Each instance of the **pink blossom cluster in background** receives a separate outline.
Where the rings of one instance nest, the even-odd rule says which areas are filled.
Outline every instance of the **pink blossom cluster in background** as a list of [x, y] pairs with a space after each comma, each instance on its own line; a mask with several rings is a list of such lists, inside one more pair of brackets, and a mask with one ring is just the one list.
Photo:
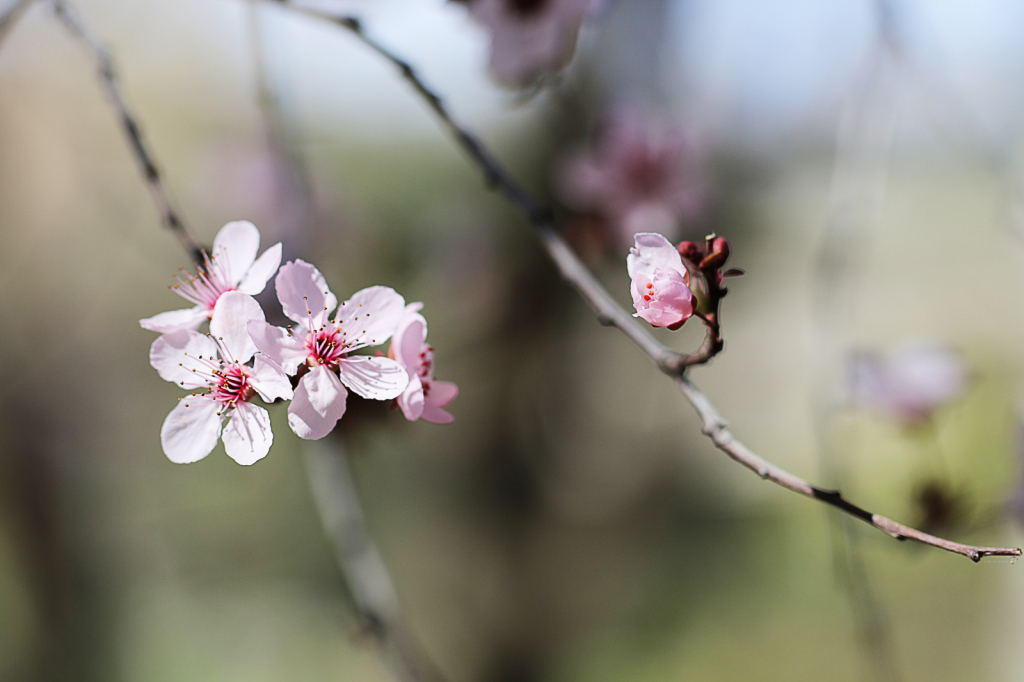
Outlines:
[[702, 190], [695, 176], [693, 154], [690, 144], [679, 130], [630, 111], [621, 110], [611, 114], [599, 129], [592, 145], [568, 155], [558, 170], [557, 183], [563, 200], [573, 209], [594, 214], [604, 225], [611, 241], [618, 247], [632, 243], [634, 233], [657, 232], [675, 239], [680, 233], [682, 223], [695, 217], [700, 209]]
[[[281, 244], [275, 244], [257, 259], [260, 235], [253, 223], [242, 221], [227, 224], [216, 236], [212, 255], [205, 258], [195, 277], [180, 276], [172, 289], [196, 305], [192, 308], [164, 313], [139, 321], [144, 328], [163, 333], [151, 346], [150, 361], [161, 377], [192, 391], [170, 412], [160, 432], [164, 452], [174, 463], [191, 463], [208, 456], [220, 438], [228, 455], [241, 464], [251, 464], [266, 456], [273, 441], [269, 413], [251, 402], [258, 396], [268, 403], [289, 399], [288, 423], [300, 438], [318, 439], [327, 435], [344, 414], [349, 389], [365, 399], [396, 400], [406, 419], [450, 424], [452, 416], [444, 409], [459, 393], [454, 383], [433, 380], [433, 348], [426, 344], [426, 321], [419, 312], [422, 303], [406, 304], [404, 298], [388, 286], [366, 287], [340, 305], [316, 267], [299, 259], [280, 266]], [[277, 272], [276, 291], [284, 313], [295, 324], [285, 327], [269, 325], [255, 296]], [[390, 357], [353, 354], [358, 350], [382, 344], [392, 338]], [[209, 319], [209, 334], [195, 331]]]

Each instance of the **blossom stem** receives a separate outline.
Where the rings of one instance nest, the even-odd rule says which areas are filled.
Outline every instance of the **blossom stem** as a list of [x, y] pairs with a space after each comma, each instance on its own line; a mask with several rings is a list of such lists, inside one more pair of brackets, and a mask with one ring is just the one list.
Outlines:
[[378, 550], [371, 540], [355, 487], [347, 453], [338, 437], [332, 446], [327, 439], [303, 441], [301, 448], [313, 497], [326, 535], [330, 542], [358, 613], [365, 623], [367, 631], [375, 637], [394, 676], [402, 682], [423, 682], [437, 678], [436, 674], [428, 674], [420, 665], [421, 656], [415, 650], [404, 628], [395, 589]]
[[203, 249], [192, 236], [170, 200], [154, 157], [144, 141], [138, 121], [127, 105], [113, 61], [108, 50], [87, 27], [80, 16], [66, 0], [51, 0], [57, 18], [63, 23], [70, 33], [82, 43], [95, 61], [100, 78], [145, 180], [165, 226], [171, 231], [186, 251], [198, 264], [203, 262]]
[[838, 492], [817, 488], [800, 478], [764, 460], [733, 436], [724, 420], [707, 398], [686, 376], [687, 367], [705, 362], [721, 349], [716, 316], [712, 325], [705, 320], [708, 331], [704, 346], [692, 355], [680, 354], [657, 341], [650, 332], [637, 326], [631, 317], [596, 279], [556, 230], [550, 211], [538, 203], [492, 155], [476, 136], [455, 120], [440, 97], [423, 82], [410, 64], [365, 34], [360, 21], [354, 17], [334, 15], [294, 4], [288, 0], [273, 0], [298, 12], [333, 22], [347, 29], [369, 47], [395, 65], [403, 77], [434, 111], [455, 139], [482, 172], [487, 185], [505, 194], [533, 225], [560, 273], [594, 310], [601, 324], [618, 328], [676, 382], [703, 422], [702, 432], [725, 454], [763, 478], [794, 492], [817, 500], [868, 523], [895, 539], [910, 539], [965, 556], [976, 562], [987, 556], [1019, 557], [1023, 552], [1018, 548], [972, 546], [954, 542], [919, 531], [853, 505]]

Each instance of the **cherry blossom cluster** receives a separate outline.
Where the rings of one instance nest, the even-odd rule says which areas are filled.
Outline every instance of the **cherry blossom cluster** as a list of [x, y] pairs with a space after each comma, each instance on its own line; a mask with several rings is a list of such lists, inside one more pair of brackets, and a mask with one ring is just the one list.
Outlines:
[[[253, 223], [238, 221], [224, 225], [194, 276], [180, 272], [171, 289], [194, 304], [192, 308], [167, 312], [139, 321], [142, 327], [162, 334], [151, 346], [150, 361], [161, 377], [189, 391], [167, 417], [161, 430], [161, 446], [171, 462], [190, 463], [206, 457], [221, 439], [228, 455], [240, 464], [251, 464], [266, 456], [273, 441], [269, 412], [252, 401], [258, 397], [267, 403], [289, 399], [288, 424], [300, 438], [318, 439], [328, 435], [345, 413], [348, 390], [367, 399], [395, 400], [407, 420], [421, 419], [438, 424], [450, 423], [454, 417], [444, 409], [459, 393], [455, 383], [434, 380], [433, 348], [426, 343], [427, 326], [420, 303], [407, 304], [402, 296], [387, 286], [366, 287], [340, 304], [317, 268], [299, 259], [280, 266], [281, 244], [275, 244], [257, 258], [260, 236]], [[255, 297], [276, 274], [275, 289], [284, 313], [294, 324], [282, 328], [270, 324]], [[356, 354], [359, 350], [381, 345], [391, 339], [388, 356]], [[197, 331], [208, 322], [208, 334]]]

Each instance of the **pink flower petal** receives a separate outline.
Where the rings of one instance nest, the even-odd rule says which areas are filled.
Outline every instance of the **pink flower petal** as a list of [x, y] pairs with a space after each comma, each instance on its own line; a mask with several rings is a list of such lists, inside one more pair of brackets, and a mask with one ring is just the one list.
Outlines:
[[266, 456], [273, 442], [273, 436], [269, 414], [266, 410], [250, 403], [243, 402], [236, 405], [223, 432], [222, 438], [227, 454], [239, 464], [250, 465]]
[[279, 365], [264, 355], [256, 355], [251, 378], [251, 385], [264, 400], [270, 403], [277, 399], [291, 400], [293, 393], [292, 385], [287, 376]]
[[222, 294], [216, 303], [210, 323], [210, 333], [228, 353], [226, 360], [246, 363], [256, 353], [257, 349], [248, 332], [248, 321], [265, 321], [265, 316], [258, 302], [250, 296], [239, 291], [232, 291]]
[[427, 335], [427, 327], [425, 319], [417, 313], [408, 314], [400, 326], [392, 342], [390, 355], [400, 362], [406, 369], [411, 371], [418, 367], [420, 360], [419, 356]]
[[[271, 325], [263, 321], [257, 320], [250, 320], [247, 325], [250, 337], [261, 352], [280, 366], [289, 375], [294, 375], [299, 367], [304, 363], [308, 355], [308, 351], [298, 332], [291, 334], [287, 329]], [[306, 334], [303, 327], [302, 335]]]
[[321, 273], [313, 266], [301, 260], [294, 260], [281, 267], [275, 283], [278, 297], [285, 315], [290, 319], [302, 325], [315, 329], [321, 327], [331, 311], [337, 306], [337, 299], [330, 291]]
[[434, 404], [427, 403], [424, 408], [421, 418], [425, 421], [436, 424], [447, 424], [454, 422], [454, 417], [449, 413]]
[[226, 224], [215, 237], [212, 256], [227, 267], [228, 281], [233, 285], [238, 285], [255, 261], [260, 241], [259, 230], [250, 221], [234, 221]]
[[160, 336], [150, 347], [150, 363], [164, 380], [169, 381], [187, 389], [193, 389], [209, 385], [211, 368], [209, 362], [204, 362], [203, 359], [211, 360], [217, 358], [218, 352], [216, 344], [206, 336], [190, 330], [182, 330]]
[[419, 419], [423, 412], [425, 402], [422, 384], [418, 376], [412, 375], [410, 379], [409, 383], [405, 391], [397, 398], [397, 402], [406, 419], [412, 421]]
[[299, 438], [310, 439], [319, 439], [330, 433], [338, 420], [343, 416], [346, 406], [347, 391], [334, 374], [322, 366], [313, 369], [301, 379], [289, 407], [289, 425]]
[[181, 330], [196, 329], [207, 319], [207, 311], [203, 308], [198, 306], [189, 309], [173, 310], [140, 320], [140, 326], [145, 329], [161, 333], [168, 333]]
[[371, 399], [384, 400], [395, 398], [402, 394], [408, 385], [409, 376], [400, 363], [389, 358], [364, 356], [351, 356], [340, 360], [339, 365], [340, 380], [349, 388], [362, 397]]
[[221, 429], [220, 407], [214, 401], [198, 397], [186, 396], [180, 400], [164, 421], [161, 430], [161, 442], [164, 453], [172, 462], [181, 464], [195, 462], [207, 456], [216, 445]]
[[374, 286], [359, 291], [340, 306], [335, 317], [335, 324], [346, 333], [346, 339], [350, 349], [382, 344], [393, 334], [405, 313], [405, 302], [403, 297], [389, 287]]
[[428, 402], [439, 407], [444, 407], [451, 403], [457, 396], [459, 392], [457, 385], [453, 382], [441, 381], [435, 381], [431, 383], [430, 394], [428, 397]]
[[238, 286], [239, 291], [254, 296], [262, 292], [270, 278], [276, 273], [280, 265], [282, 248], [279, 242], [266, 250], [253, 264], [245, 274]]

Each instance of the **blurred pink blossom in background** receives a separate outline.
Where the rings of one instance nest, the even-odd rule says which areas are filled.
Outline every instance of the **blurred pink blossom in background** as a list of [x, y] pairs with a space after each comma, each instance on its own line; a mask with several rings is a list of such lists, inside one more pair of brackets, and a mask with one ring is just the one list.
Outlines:
[[454, 0], [468, 5], [470, 17], [488, 29], [491, 34], [490, 69], [499, 81], [512, 87], [525, 87], [544, 75], [567, 66], [572, 58], [581, 26], [584, 20], [598, 11], [604, 0]]
[[614, 243], [624, 246], [632, 243], [634, 234], [641, 232], [657, 232], [673, 239], [679, 236], [682, 222], [695, 217], [700, 209], [701, 189], [695, 176], [692, 148], [680, 130], [630, 112], [619, 111], [611, 114], [599, 129], [590, 147], [568, 156], [558, 170], [558, 185], [565, 203], [576, 210], [593, 212], [605, 223]]
[[858, 351], [851, 356], [849, 367], [849, 390], [852, 403], [875, 410], [908, 426], [929, 420], [936, 410], [960, 397], [967, 388], [968, 371], [959, 353], [932, 342], [913, 342], [884, 354], [872, 351]]

